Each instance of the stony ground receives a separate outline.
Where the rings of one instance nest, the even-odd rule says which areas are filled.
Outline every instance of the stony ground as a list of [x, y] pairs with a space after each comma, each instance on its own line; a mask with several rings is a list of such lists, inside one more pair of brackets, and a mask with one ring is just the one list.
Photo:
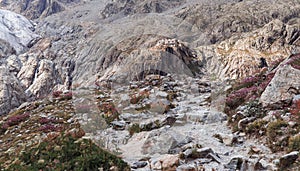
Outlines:
[[[209, 83], [207, 78], [195, 79], [197, 78], [187, 77], [177, 80], [172, 78], [171, 76], [149, 75], [142, 81], [131, 82], [130, 85], [125, 85], [112, 90], [104, 88], [100, 86], [96, 88], [96, 99], [98, 99], [96, 105], [91, 103], [91, 100], [85, 105], [77, 106], [76, 108], [83, 108], [78, 117], [88, 136], [100, 145], [121, 156], [124, 160], [130, 164], [133, 170], [209, 170], [213, 169], [220, 170], [276, 170], [282, 153], [273, 153], [268, 146], [258, 139], [248, 136], [244, 131], [239, 131], [233, 132], [228, 126], [227, 115], [216, 110], [216, 104], [223, 105], [219, 99], [215, 99], [211, 93], [227, 86], [214, 82]], [[74, 101], [88, 99], [95, 99], [95, 94], [85, 91], [79, 90], [79, 98]], [[95, 113], [90, 111], [97, 111], [97, 107], [106, 119], [95, 118]], [[103, 104], [110, 104], [110, 107], [104, 110]], [[106, 123], [111, 127], [105, 128]], [[84, 106], [88, 107], [83, 110]]]

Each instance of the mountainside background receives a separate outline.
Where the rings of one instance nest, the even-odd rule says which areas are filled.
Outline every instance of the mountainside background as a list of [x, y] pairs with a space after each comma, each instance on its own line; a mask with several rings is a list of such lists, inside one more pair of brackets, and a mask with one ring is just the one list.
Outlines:
[[[36, 158], [25, 161], [26, 157], [22, 156], [23, 151], [40, 145], [40, 141], [52, 134], [76, 131], [81, 135], [74, 137], [79, 139], [83, 136], [80, 129], [84, 130], [84, 138], [92, 139], [97, 145], [118, 155], [130, 165], [132, 169], [152, 169], [175, 170], [204, 169], [275, 170], [289, 167], [293, 170], [299, 169], [298, 153], [300, 149], [299, 95], [300, 89], [300, 4], [298, 0], [228, 0], [217, 1], [195, 0], [116, 0], [112, 1], [100, 0], [0, 0], [0, 113], [1, 121], [0, 142], [1, 150], [0, 163], [6, 168], [13, 166], [31, 167], [30, 162], [43, 160], [49, 163], [57, 162], [57, 158]], [[12, 148], [21, 138], [12, 140], [18, 132], [19, 137], [38, 136], [29, 146], [26, 142], [17, 145], [19, 148]], [[43, 163], [37, 167], [55, 167]], [[128, 166], [122, 165], [115, 165], [110, 168]], [[73, 129], [75, 123], [81, 126]], [[35, 121], [39, 120], [35, 126], [31, 125]], [[64, 137], [62, 134], [53, 137]]]

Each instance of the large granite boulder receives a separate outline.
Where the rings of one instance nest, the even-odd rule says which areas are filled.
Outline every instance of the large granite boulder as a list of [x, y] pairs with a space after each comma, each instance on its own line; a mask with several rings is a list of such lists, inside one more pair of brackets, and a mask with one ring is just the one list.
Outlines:
[[285, 64], [278, 69], [274, 77], [269, 84], [265, 90], [262, 94], [260, 98], [260, 100], [264, 106], [267, 106], [277, 104], [281, 102], [290, 101], [292, 100], [295, 94], [299, 94], [300, 86], [300, 70], [292, 67], [291, 65]]

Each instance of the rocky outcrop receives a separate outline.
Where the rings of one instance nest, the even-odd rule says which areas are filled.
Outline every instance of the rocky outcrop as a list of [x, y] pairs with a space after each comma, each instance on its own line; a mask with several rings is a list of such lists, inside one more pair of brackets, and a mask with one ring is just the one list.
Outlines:
[[300, 11], [298, 2], [294, 0], [287, 0], [283, 1], [277, 0], [272, 1], [272, 5], [270, 5], [270, 1], [266, 0], [258, 1], [221, 1], [215, 2], [203, 1], [196, 4], [191, 5], [181, 9], [176, 15], [178, 17], [184, 19], [184, 21], [191, 23], [193, 29], [197, 29], [200, 31], [205, 32], [206, 38], [199, 37], [198, 42], [201, 44], [213, 44], [218, 43], [229, 38], [241, 35], [241, 33], [245, 33], [250, 32], [262, 27], [273, 20], [278, 19], [286, 23], [289, 21], [293, 21], [294, 19], [299, 17]]
[[[228, 40], [224, 41], [217, 45], [208, 47], [206, 46], [200, 47], [199, 50], [202, 55], [202, 61], [206, 62], [207, 69], [210, 74], [222, 79], [234, 79], [243, 78], [258, 72], [261, 68], [269, 66], [272, 70], [272, 64], [284, 59], [292, 53], [294, 53], [300, 50], [299, 43], [300, 28], [297, 20], [290, 23], [291, 25], [283, 23], [282, 21], [275, 19], [261, 28], [251, 32], [243, 34], [240, 38], [233, 37]], [[264, 66], [260, 65], [262, 60], [266, 61]]]
[[147, 42], [152, 35], [146, 35], [139, 38], [143, 44], [141, 45], [137, 44], [136, 46], [140, 47], [141, 46], [146, 48], [130, 49], [133, 47], [123, 47], [124, 42], [116, 45], [116, 49], [114, 49], [104, 56], [102, 68], [108, 67], [104, 71], [104, 75], [100, 77], [99, 81], [106, 80], [110, 80], [114, 82], [127, 84], [131, 81], [136, 80], [142, 80], [149, 74], [168, 75], [166, 74], [179, 75], [185, 75], [194, 76], [200, 73], [200, 69], [196, 57], [190, 49], [181, 42], [175, 39], [171, 39], [165, 38], [155, 41], [151, 42]]
[[290, 65], [286, 64], [286, 62], [284, 62], [278, 69], [274, 77], [269, 84], [265, 90], [262, 94], [260, 98], [260, 101], [266, 106], [270, 106], [275, 105], [282, 102], [291, 102], [293, 98], [293, 96], [299, 94], [300, 92], [300, 70], [294, 68]]
[[25, 95], [24, 90], [21, 84], [17, 78], [16, 77], [16, 76], [9, 72], [9, 71], [6, 67], [2, 66], [0, 66], [0, 73], [1, 77], [0, 82], [0, 115], [5, 114], [6, 114], [13, 108], [17, 107], [21, 104], [27, 100]]
[[[19, 54], [24, 51], [31, 47], [38, 38], [38, 37], [39, 36], [34, 33], [34, 24], [23, 16], [6, 10], [0, 10], [0, 39], [1, 45], [5, 45], [1, 49], [2, 53], [5, 52], [5, 55], [14, 54]], [[4, 54], [0, 55], [4, 57]]]

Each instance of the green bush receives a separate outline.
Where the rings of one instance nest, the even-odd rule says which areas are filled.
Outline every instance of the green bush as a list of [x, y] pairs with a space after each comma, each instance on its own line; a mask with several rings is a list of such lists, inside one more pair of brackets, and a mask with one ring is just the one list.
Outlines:
[[285, 146], [286, 148], [288, 144], [289, 132], [288, 123], [282, 120], [278, 120], [270, 123], [269, 124], [267, 128], [267, 132], [268, 144], [270, 148], [273, 152], [284, 150]]
[[[254, 122], [247, 125], [246, 129], [246, 133], [251, 134], [253, 134], [257, 136], [264, 135], [266, 131], [266, 128], [265, 127], [268, 122], [264, 120], [258, 120], [254, 121]], [[259, 133], [261, 132], [262, 134]]]

